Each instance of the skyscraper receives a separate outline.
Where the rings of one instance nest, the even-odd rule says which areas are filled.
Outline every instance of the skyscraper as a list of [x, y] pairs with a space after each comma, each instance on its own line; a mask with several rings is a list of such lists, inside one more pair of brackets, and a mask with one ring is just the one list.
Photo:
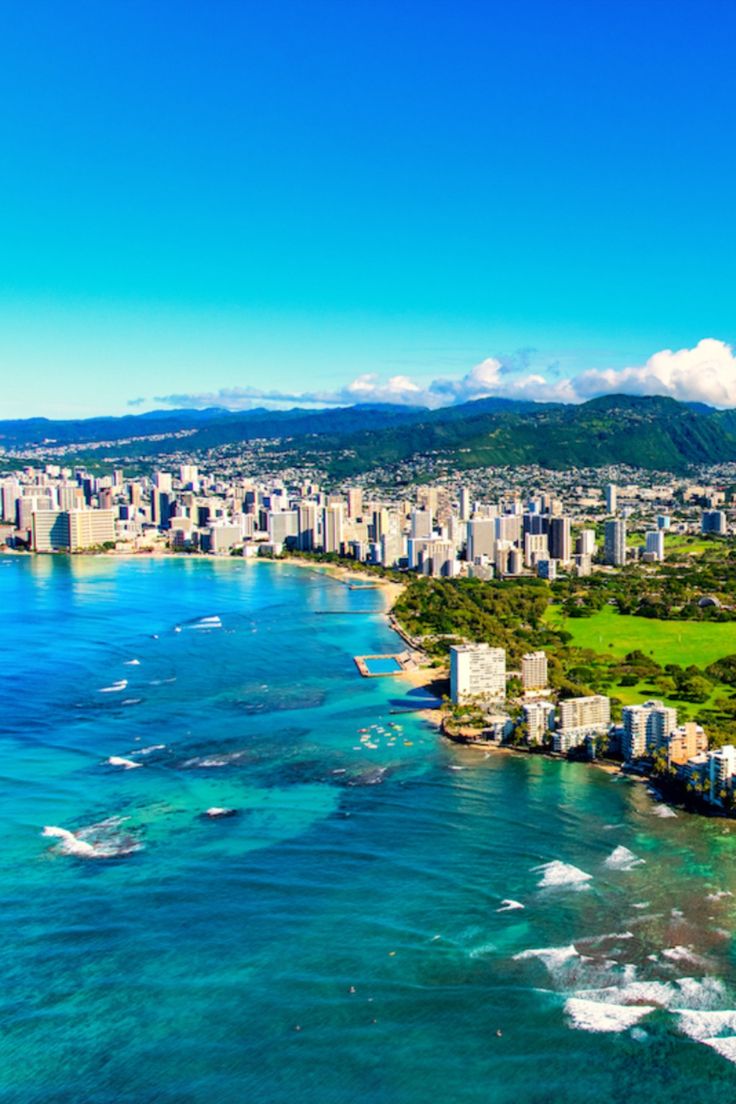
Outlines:
[[622, 519], [614, 519], [606, 522], [604, 532], [604, 558], [606, 563], [613, 566], [620, 566], [626, 564], [626, 522]]

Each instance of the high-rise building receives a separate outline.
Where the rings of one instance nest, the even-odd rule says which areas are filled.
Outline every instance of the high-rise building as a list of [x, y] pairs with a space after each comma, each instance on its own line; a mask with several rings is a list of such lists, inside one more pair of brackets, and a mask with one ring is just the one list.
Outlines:
[[711, 533], [724, 536], [727, 532], [727, 521], [725, 513], [720, 510], [707, 510], [702, 513], [701, 522], [701, 531], [704, 533]]
[[328, 506], [323, 513], [323, 543], [325, 552], [332, 553], [340, 552], [343, 540], [343, 506], [341, 503]]
[[454, 703], [463, 703], [475, 698], [486, 700], [501, 700], [505, 698], [506, 684], [506, 654], [504, 649], [492, 647], [486, 643], [452, 646], [450, 651], [451, 697]]
[[523, 655], [521, 664], [522, 676], [522, 686], [525, 691], [541, 690], [547, 688], [548, 672], [548, 662], [546, 653], [540, 650]]
[[702, 727], [695, 722], [687, 722], [682, 725], [673, 729], [670, 733], [666, 747], [668, 765], [683, 766], [691, 758], [707, 750], [708, 746], [708, 738]]
[[525, 723], [527, 727], [527, 734], [528, 742], [533, 745], [540, 745], [546, 743], [550, 735], [554, 720], [555, 708], [552, 703], [544, 701], [536, 701], [523, 704], [522, 709]]
[[614, 519], [606, 522], [604, 530], [604, 558], [606, 563], [613, 566], [623, 566], [626, 562], [626, 542], [627, 532], [625, 519]]
[[459, 516], [461, 521], [468, 521], [471, 516], [471, 497], [470, 490], [464, 486], [460, 488], [459, 497]]
[[318, 528], [318, 507], [313, 503], [301, 503], [298, 509], [298, 549], [302, 551], [315, 551], [319, 546], [320, 539]]
[[69, 533], [69, 515], [67, 511], [53, 510], [33, 510], [32, 515], [32, 529], [33, 549], [37, 552], [69, 551], [70, 546]]
[[468, 533], [467, 556], [468, 562], [474, 562], [484, 556], [492, 558], [494, 554], [495, 542], [495, 523], [493, 518], [474, 518], [468, 522]]
[[549, 558], [549, 547], [548, 538], [545, 533], [540, 533], [526, 532], [524, 535], [524, 560], [527, 567], [534, 567], [540, 559], [545, 559]]
[[608, 483], [604, 489], [605, 503], [605, 509], [608, 514], [615, 514], [617, 511], [617, 486], [612, 483]]
[[415, 509], [411, 511], [410, 526], [411, 538], [428, 539], [432, 537], [432, 514], [427, 510]]
[[596, 535], [594, 529], [584, 529], [579, 532], [576, 541], [575, 551], [577, 555], [581, 555], [594, 556], [596, 549]]
[[347, 514], [349, 519], [354, 520], [361, 516], [363, 512], [363, 492], [361, 488], [355, 487], [349, 487], [347, 493]]
[[572, 551], [570, 525], [570, 518], [566, 516], [554, 516], [550, 519], [549, 534], [549, 548], [551, 558], [567, 564], [571, 559]]
[[655, 557], [657, 561], [663, 561], [665, 553], [664, 550], [664, 530], [658, 529], [656, 530], [647, 531], [645, 539], [645, 552], [651, 556]]
[[553, 747], [556, 752], [565, 754], [572, 749], [585, 743], [588, 737], [607, 734], [610, 726], [610, 699], [603, 695], [592, 695], [585, 697], [567, 699], [559, 702], [559, 725], [553, 737]]
[[622, 711], [623, 731], [622, 749], [625, 759], [630, 762], [648, 755], [652, 755], [662, 747], [666, 747], [670, 734], [677, 727], [677, 710], [671, 707], [664, 706], [662, 702], [653, 700], [640, 705], [625, 706]]

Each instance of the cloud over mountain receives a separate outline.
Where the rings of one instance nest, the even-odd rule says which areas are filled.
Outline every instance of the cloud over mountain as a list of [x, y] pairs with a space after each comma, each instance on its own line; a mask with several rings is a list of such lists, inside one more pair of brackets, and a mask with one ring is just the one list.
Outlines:
[[207, 392], [156, 396], [155, 402], [169, 406], [199, 408], [221, 406], [236, 410], [262, 405], [341, 406], [359, 403], [388, 403], [435, 408], [491, 396], [539, 401], [580, 402], [598, 395], [617, 392], [639, 395], [663, 395], [686, 401], [699, 401], [720, 407], [736, 407], [736, 359], [732, 346], [718, 339], [704, 338], [691, 349], [663, 350], [654, 354], [644, 364], [617, 369], [590, 369], [568, 377], [561, 377], [556, 363], [543, 370], [530, 369], [530, 350], [522, 350], [507, 357], [488, 357], [460, 377], [440, 377], [425, 383], [402, 373], [383, 379], [378, 373], [363, 373], [342, 387], [331, 390], [289, 390], [267, 389], [251, 386], [235, 386]]

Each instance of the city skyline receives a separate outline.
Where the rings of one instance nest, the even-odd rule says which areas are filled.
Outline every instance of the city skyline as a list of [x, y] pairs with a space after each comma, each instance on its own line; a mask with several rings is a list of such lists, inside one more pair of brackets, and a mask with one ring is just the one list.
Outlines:
[[591, 9], [589, 5], [529, 3], [512, 13], [497, 6], [352, 5], [285, 3], [187, 11], [162, 2], [153, 13], [134, 6], [12, 11], [0, 46], [6, 111], [0, 217], [3, 242], [0, 365], [13, 386], [2, 411], [5, 417], [117, 414], [169, 405], [287, 405], [372, 399], [439, 404], [490, 393], [576, 401], [602, 391], [629, 390], [735, 405], [736, 384], [730, 304], [735, 232], [731, 208], [733, 75], [727, 52], [735, 14], [721, 3]]

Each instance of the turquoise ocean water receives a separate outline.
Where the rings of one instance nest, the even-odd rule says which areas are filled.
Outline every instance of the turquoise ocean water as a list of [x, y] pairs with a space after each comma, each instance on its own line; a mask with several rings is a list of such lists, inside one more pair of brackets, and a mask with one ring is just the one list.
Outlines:
[[[178, 559], [161, 561], [0, 557], [0, 814], [0, 1101], [52, 1104], [239, 1104], [244, 1101], [391, 1104], [534, 1102], [731, 1100], [736, 1082], [736, 973], [732, 940], [736, 902], [736, 829], [723, 821], [672, 815], [640, 786], [586, 766], [449, 748], [419, 717], [392, 715], [418, 696], [400, 679], [360, 679], [351, 656], [398, 650], [375, 590], [353, 591], [319, 573], [277, 565]], [[212, 806], [238, 809], [233, 818], [202, 817]], [[321, 616], [323, 610], [368, 610], [370, 615]], [[43, 837], [44, 825], [75, 833]]]

